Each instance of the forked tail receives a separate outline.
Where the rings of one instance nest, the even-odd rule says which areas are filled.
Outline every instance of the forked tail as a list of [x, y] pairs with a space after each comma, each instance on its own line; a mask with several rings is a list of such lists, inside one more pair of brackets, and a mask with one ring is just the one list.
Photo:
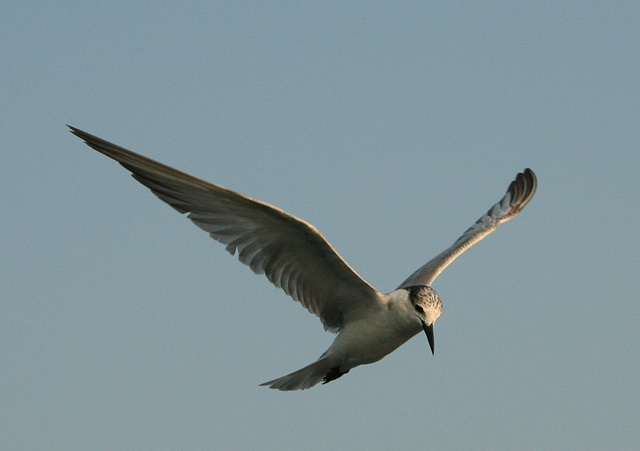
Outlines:
[[268, 386], [271, 388], [286, 391], [310, 388], [322, 381], [326, 383], [339, 377], [349, 371], [341, 372], [337, 366], [332, 368], [328, 356], [326, 356], [303, 368], [292, 373], [274, 380], [261, 384], [261, 386]]

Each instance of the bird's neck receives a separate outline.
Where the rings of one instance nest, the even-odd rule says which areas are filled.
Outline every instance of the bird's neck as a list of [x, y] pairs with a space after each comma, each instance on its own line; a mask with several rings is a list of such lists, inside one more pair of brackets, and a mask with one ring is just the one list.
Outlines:
[[396, 329], [405, 330], [412, 336], [420, 332], [421, 328], [420, 322], [417, 319], [412, 305], [410, 301], [408, 290], [400, 289], [387, 294], [388, 300], [386, 307], [386, 311], [389, 322], [394, 324]]

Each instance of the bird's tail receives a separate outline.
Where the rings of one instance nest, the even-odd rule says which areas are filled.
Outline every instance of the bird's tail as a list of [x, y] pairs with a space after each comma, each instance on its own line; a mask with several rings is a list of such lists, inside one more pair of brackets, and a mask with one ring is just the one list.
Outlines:
[[271, 388], [286, 391], [302, 389], [307, 389], [312, 387], [324, 379], [328, 382], [330, 379], [325, 379], [331, 371], [331, 365], [329, 361], [328, 356], [324, 356], [315, 362], [303, 368], [292, 373], [274, 380], [261, 384], [261, 386], [268, 386]]

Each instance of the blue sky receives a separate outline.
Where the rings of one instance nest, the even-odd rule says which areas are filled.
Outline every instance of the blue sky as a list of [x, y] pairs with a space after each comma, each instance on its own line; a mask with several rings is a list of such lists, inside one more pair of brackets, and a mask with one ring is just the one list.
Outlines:
[[[640, 442], [638, 225], [640, 153], [640, 7], [637, 2], [109, 2], [9, 2], [0, 6], [1, 66], [0, 200], [3, 207], [0, 247], [0, 448], [5, 449], [396, 449], [637, 449]], [[425, 337], [419, 335], [377, 364], [359, 367], [337, 381], [302, 392], [284, 393], [257, 386], [313, 362], [333, 340], [316, 318], [225, 252], [224, 248], [137, 184], [120, 166], [91, 150], [66, 130], [67, 123], [197, 176], [278, 206], [314, 224], [353, 267], [378, 290], [391, 291], [414, 270], [449, 245], [502, 195], [516, 173], [529, 166], [538, 174], [538, 192], [522, 214], [459, 258], [433, 283], [445, 306], [435, 328], [436, 355], [431, 357]]]

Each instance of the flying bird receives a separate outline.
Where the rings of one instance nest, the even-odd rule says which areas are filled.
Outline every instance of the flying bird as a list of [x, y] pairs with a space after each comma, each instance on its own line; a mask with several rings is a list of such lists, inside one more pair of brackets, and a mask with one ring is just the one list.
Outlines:
[[372, 287], [349, 266], [313, 225], [276, 207], [174, 169], [73, 127], [69, 126], [71, 132], [85, 141], [88, 146], [120, 163], [136, 180], [150, 189], [156, 196], [187, 217], [217, 241], [225, 245], [228, 251], [258, 274], [264, 274], [273, 284], [320, 318], [325, 330], [338, 334], [331, 345], [313, 364], [261, 385], [280, 390], [307, 389], [321, 382], [327, 383], [340, 377], [359, 365], [369, 364], [380, 360], [421, 331], [425, 332], [432, 353], [434, 353], [434, 324], [442, 312], [442, 302], [431, 286], [438, 275], [462, 253], [491, 233], [501, 224], [515, 217], [533, 197], [538, 182], [532, 170], [526, 169], [511, 182], [504, 197], [494, 205], [450, 246], [412, 274], [393, 291], [385, 294]]

